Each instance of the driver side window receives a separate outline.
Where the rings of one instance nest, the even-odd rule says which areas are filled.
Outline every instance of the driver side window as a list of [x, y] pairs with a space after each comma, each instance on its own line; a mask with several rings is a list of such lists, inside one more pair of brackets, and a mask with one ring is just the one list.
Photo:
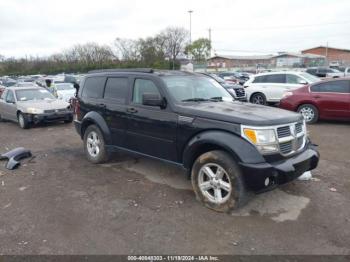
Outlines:
[[153, 81], [145, 79], [136, 79], [134, 83], [133, 93], [132, 102], [136, 104], [142, 104], [142, 100], [143, 94], [158, 94], [160, 97], [160, 95], [159, 91], [157, 87], [153, 82]]

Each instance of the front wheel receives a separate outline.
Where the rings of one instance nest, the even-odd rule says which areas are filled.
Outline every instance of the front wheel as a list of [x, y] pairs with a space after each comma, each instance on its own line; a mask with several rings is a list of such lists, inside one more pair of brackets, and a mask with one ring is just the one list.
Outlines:
[[28, 129], [29, 127], [29, 122], [27, 118], [24, 114], [20, 113], [18, 113], [18, 120], [19, 126], [23, 129]]
[[192, 168], [192, 173], [191, 177], [192, 181], [192, 185], [197, 198], [201, 202], [207, 207], [219, 212], [227, 212], [236, 209], [244, 204], [247, 199], [247, 194], [241, 172], [235, 161], [230, 155], [223, 151], [216, 150], [205, 153], [196, 160]]
[[303, 105], [302, 105], [298, 108], [298, 112], [302, 114], [304, 118], [306, 123], [311, 124], [316, 123], [318, 120], [319, 116], [318, 109], [314, 106], [310, 104], [305, 104]]
[[86, 130], [84, 134], [84, 147], [85, 153], [89, 161], [96, 164], [102, 163], [107, 161], [108, 159], [108, 153], [106, 149], [105, 144], [104, 138], [101, 131], [100, 130], [96, 125], [90, 125]]
[[264, 94], [260, 93], [256, 93], [252, 95], [250, 100], [251, 102], [251, 103], [255, 104], [264, 105], [268, 104], [266, 102], [266, 98]]

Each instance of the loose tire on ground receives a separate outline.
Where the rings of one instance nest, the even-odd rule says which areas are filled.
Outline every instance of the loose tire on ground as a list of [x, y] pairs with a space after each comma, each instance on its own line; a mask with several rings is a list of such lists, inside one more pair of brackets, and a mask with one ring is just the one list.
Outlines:
[[108, 161], [109, 155], [106, 149], [105, 144], [104, 138], [101, 131], [100, 130], [96, 125], [92, 125], [88, 126], [84, 134], [84, 150], [88, 160], [93, 163], [97, 164], [102, 163]]
[[304, 104], [300, 106], [299, 107], [297, 111], [303, 115], [306, 122], [306, 123], [311, 124], [315, 123], [317, 122], [319, 118], [319, 114], [318, 110], [314, 105], [308, 104]]
[[[223, 151], [216, 150], [205, 153], [198, 157], [193, 166], [191, 175], [192, 185], [197, 199], [209, 208], [219, 212], [228, 212], [244, 205], [249, 197], [245, 187], [241, 172], [235, 161], [230, 155]], [[209, 173], [208, 166], [216, 177], [216, 178], [210, 180], [209, 176], [205, 173]], [[222, 202], [219, 202], [214, 199], [220, 199], [218, 191], [219, 188], [221, 191]], [[231, 190], [228, 190], [228, 183], [230, 186]], [[222, 168], [224, 172], [218, 171]], [[221, 177], [221, 181], [217, 178]], [[206, 188], [209, 190], [204, 191]]]

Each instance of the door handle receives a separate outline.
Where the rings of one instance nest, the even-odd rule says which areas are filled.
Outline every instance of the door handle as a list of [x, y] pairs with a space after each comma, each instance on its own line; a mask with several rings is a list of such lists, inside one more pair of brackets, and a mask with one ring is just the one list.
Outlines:
[[106, 105], [102, 103], [97, 106], [101, 107], [99, 108], [106, 109]]
[[320, 98], [320, 96], [313, 96], [313, 98], [317, 98], [316, 99]]
[[136, 108], [132, 107], [128, 108], [127, 107], [127, 112], [132, 113], [137, 113], [138, 111]]

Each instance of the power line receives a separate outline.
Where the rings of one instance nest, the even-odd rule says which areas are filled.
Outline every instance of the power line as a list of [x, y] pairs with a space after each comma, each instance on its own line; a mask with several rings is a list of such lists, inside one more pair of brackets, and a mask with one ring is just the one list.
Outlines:
[[223, 28], [215, 28], [212, 30], [219, 31], [229, 31], [236, 30], [234, 31], [241, 30], [266, 30], [277, 29], [296, 28], [312, 27], [319, 26], [328, 26], [333, 25], [346, 24], [350, 23], [350, 21], [343, 21], [341, 22], [325, 23], [313, 24], [295, 25], [274, 26], [260, 27], [241, 27]]

